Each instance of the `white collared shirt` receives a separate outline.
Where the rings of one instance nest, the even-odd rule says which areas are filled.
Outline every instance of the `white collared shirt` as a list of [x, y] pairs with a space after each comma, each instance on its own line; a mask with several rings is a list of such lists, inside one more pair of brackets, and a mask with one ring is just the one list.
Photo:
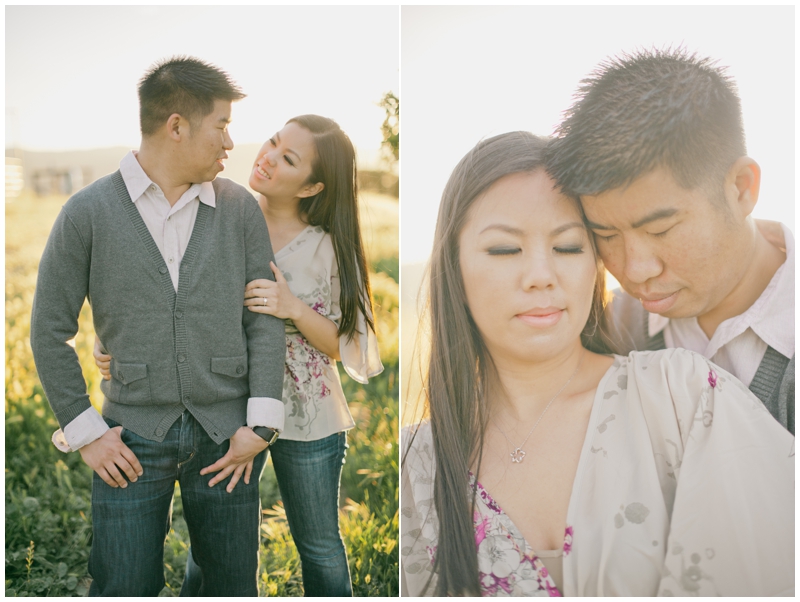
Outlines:
[[120, 171], [129, 194], [147, 227], [166, 264], [176, 292], [178, 288], [179, 267], [193, 230], [200, 202], [215, 208], [215, 192], [211, 181], [191, 185], [172, 207], [159, 186], [150, 179], [140, 165], [136, 157], [136, 153], [132, 151], [125, 156], [120, 163]]
[[789, 359], [794, 355], [794, 243], [791, 231], [786, 226], [781, 225], [784, 234], [786, 259], [773, 276], [768, 285], [753, 305], [743, 313], [726, 320], [719, 325], [710, 340], [699, 326], [696, 317], [675, 319], [670, 319], [657, 314], [649, 314], [648, 329], [651, 337], [663, 330], [666, 348], [681, 347], [699, 353], [733, 374], [748, 387], [752, 381], [769, 345]]
[[[192, 184], [172, 207], [159, 186], [150, 179], [139, 164], [135, 151], [131, 151], [120, 161], [120, 172], [130, 197], [142, 217], [168, 268], [174, 288], [177, 292], [180, 264], [193, 230], [200, 202], [215, 208], [215, 192], [211, 182]], [[76, 450], [99, 438], [108, 430], [108, 426], [94, 407], [90, 407], [68, 424], [63, 430], [59, 429], [53, 435], [52, 440], [58, 449], [65, 452]], [[247, 417], [247, 426], [269, 426], [283, 431], [285, 412], [284, 405], [281, 400], [253, 397], [248, 400]]]

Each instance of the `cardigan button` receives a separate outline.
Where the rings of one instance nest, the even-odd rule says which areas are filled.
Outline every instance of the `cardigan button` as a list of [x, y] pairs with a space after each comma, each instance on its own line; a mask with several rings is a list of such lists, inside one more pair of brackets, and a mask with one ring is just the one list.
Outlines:
[[240, 366], [237, 366], [236, 371], [237, 374], [241, 374], [244, 372], [244, 368], [242, 365], [238, 365]]
[[160, 427], [158, 427], [155, 432], [156, 435], [158, 436], [162, 436], [164, 432], [162, 428]]
[[184, 402], [186, 403], [190, 403], [191, 399], [190, 400], [190, 396], [185, 396], [184, 398]]
[[178, 362], [181, 363], [185, 362], [186, 358], [187, 357], [183, 354], [179, 354], [177, 360], [178, 358]]
[[177, 311], [175, 314], [175, 316], [179, 319], [183, 317], [183, 312], [181, 311]]
[[168, 271], [168, 269], [164, 266], [163, 266], [159, 268], [159, 272], [162, 274], [166, 274]]

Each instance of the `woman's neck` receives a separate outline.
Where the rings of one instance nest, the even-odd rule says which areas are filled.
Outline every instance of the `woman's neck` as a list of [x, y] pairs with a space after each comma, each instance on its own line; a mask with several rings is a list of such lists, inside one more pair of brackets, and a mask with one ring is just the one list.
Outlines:
[[[586, 356], [592, 356], [579, 342], [562, 352], [541, 361], [526, 362], [520, 361], [495, 361], [496, 379], [490, 384], [489, 393], [493, 413], [507, 414], [507, 423], [527, 423], [541, 415], [547, 405], [557, 394], [560, 398], [570, 393], [581, 380], [578, 372], [582, 368], [587, 368]], [[569, 381], [573, 386], [565, 387]]]
[[299, 213], [299, 199], [292, 199], [287, 202], [281, 202], [274, 199], [268, 199], [264, 196], [260, 195], [258, 202], [266, 221], [268, 229], [273, 252], [277, 253], [287, 245], [308, 226]]
[[301, 223], [305, 223], [300, 215], [299, 208], [299, 198], [294, 198], [288, 199], [268, 198], [261, 194], [260, 201], [267, 223], [279, 227], [286, 225]]

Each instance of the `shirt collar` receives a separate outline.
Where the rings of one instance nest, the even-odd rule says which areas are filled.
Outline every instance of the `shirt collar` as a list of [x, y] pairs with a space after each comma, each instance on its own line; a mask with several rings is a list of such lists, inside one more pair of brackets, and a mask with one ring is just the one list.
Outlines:
[[669, 318], [663, 316], [659, 314], [649, 313], [648, 318], [648, 336], [652, 337], [664, 330], [669, 323]]
[[[756, 301], [746, 312], [732, 319], [742, 319], [749, 322], [749, 327], [766, 343], [785, 356], [791, 358], [794, 354], [794, 244], [792, 232], [782, 223], [785, 242], [786, 260], [775, 273], [767, 287]], [[648, 336], [652, 337], [665, 329], [671, 320], [658, 314], [650, 313], [648, 317]]]
[[[136, 156], [136, 151], [129, 151], [120, 162], [120, 172], [131, 199], [134, 203], [144, 194], [148, 187], [154, 183], [147, 175], [140, 165]], [[187, 192], [194, 191], [193, 199], [196, 195], [201, 202], [211, 207], [215, 207], [215, 192], [212, 182], [205, 182], [198, 184], [193, 184]]]
[[785, 356], [791, 358], [794, 354], [794, 309], [795, 305], [794, 276], [795, 272], [794, 241], [792, 233], [785, 225], [781, 224], [784, 233], [786, 259], [773, 276], [767, 287], [755, 305], [760, 305], [754, 315], [750, 326], [757, 335], [769, 345]]

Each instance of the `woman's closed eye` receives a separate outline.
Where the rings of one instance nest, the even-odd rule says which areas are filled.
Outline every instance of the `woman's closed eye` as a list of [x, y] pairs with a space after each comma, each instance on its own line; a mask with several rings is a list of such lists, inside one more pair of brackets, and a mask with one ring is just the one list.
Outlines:
[[283, 157], [287, 163], [291, 166], [295, 166], [293, 162], [288, 155], [284, 155]]
[[554, 251], [558, 254], [563, 254], [572, 255], [584, 253], [584, 249], [582, 245], [571, 245], [569, 246], [564, 246], [554, 247]]
[[510, 246], [499, 246], [497, 247], [491, 247], [486, 251], [488, 255], [493, 256], [500, 256], [513, 255], [518, 253], [522, 250], [518, 247]]

